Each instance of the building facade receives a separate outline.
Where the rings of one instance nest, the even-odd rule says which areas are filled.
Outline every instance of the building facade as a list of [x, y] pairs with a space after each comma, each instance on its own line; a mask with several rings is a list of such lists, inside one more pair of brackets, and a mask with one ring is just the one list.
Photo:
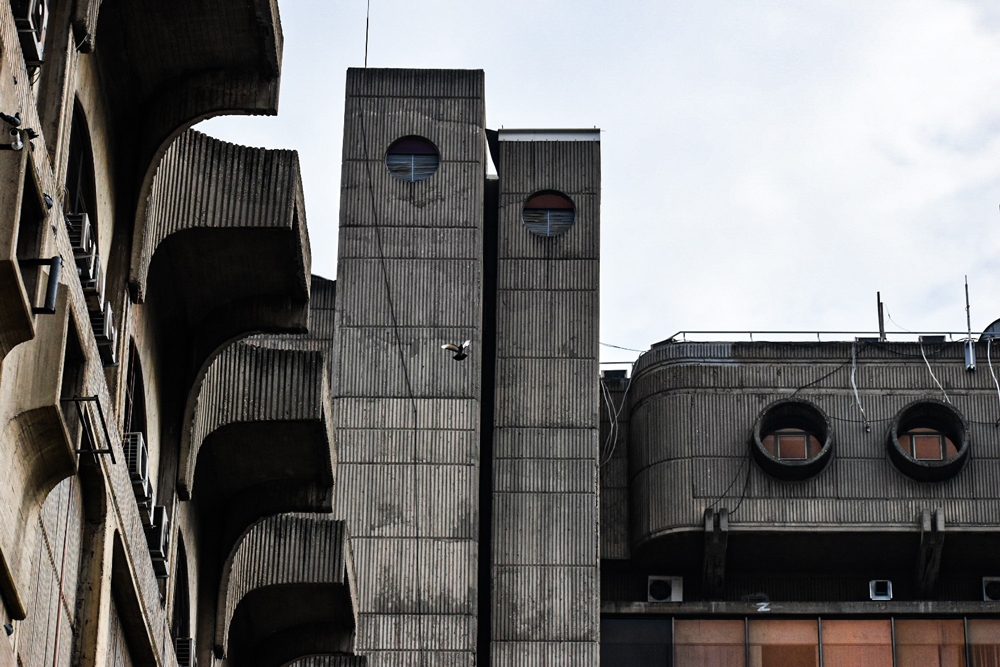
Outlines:
[[274, 0], [163, 3], [150, 0], [18, 0], [0, 4], [0, 180], [0, 448], [4, 462], [0, 492], [0, 665], [7, 667], [258, 665], [270, 666], [598, 664], [599, 650], [598, 466], [599, 398], [597, 358], [600, 148], [598, 131], [489, 131], [485, 125], [484, 77], [481, 71], [352, 70], [348, 73], [338, 282], [312, 276], [304, 200], [296, 153], [236, 146], [190, 129], [213, 114], [276, 114], [283, 40]]
[[1000, 399], [992, 362], [992, 339], [988, 334], [977, 342], [945, 342], [943, 336], [905, 343], [863, 337], [853, 342], [743, 343], [664, 341], [639, 357], [632, 374], [604, 373], [607, 400], [602, 436], [602, 665], [696, 665], [955, 666], [996, 664], [1000, 651], [1000, 587], [996, 583], [1000, 518], [997, 513]]

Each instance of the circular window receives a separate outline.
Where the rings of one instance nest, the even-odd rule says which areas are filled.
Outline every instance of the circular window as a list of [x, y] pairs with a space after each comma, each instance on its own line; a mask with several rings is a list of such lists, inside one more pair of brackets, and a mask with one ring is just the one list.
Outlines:
[[407, 137], [398, 140], [391, 145], [385, 157], [385, 164], [390, 173], [397, 179], [408, 182], [415, 182], [424, 180], [431, 177], [437, 170], [440, 164], [440, 158], [437, 148], [429, 141], [420, 137]]
[[556, 192], [538, 193], [528, 200], [523, 209], [522, 218], [525, 225], [529, 231], [539, 236], [552, 237], [564, 234], [573, 226], [575, 219], [575, 208], [573, 203], [566, 197]]
[[829, 421], [819, 409], [807, 401], [797, 400], [784, 400], [772, 404], [766, 408], [754, 426], [752, 446], [755, 458], [762, 469], [773, 476], [784, 480], [802, 480], [814, 476], [823, 470], [832, 458], [832, 429]]
[[950, 405], [939, 401], [920, 401], [907, 405], [894, 420], [889, 432], [888, 447], [890, 458], [901, 472], [918, 481], [940, 481], [948, 478], [959, 472], [964, 465], [969, 453], [968, 430], [964, 420], [958, 411]]

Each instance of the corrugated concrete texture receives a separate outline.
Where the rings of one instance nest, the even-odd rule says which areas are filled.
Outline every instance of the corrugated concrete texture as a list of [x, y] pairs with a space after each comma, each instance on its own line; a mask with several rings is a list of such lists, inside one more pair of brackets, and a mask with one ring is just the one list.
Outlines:
[[[670, 343], [655, 348], [640, 358], [628, 399], [630, 412], [628, 449], [634, 549], [659, 535], [680, 529], [700, 530], [705, 508], [718, 501], [720, 507], [731, 507], [744, 498], [737, 521], [730, 528], [775, 526], [862, 530], [916, 529], [915, 519], [922, 507], [942, 507], [950, 529], [1000, 524], [1000, 509], [994, 500], [1000, 492], [1000, 448], [995, 425], [1000, 412], [996, 389], [985, 363], [985, 343], [979, 343], [980, 371], [966, 371], [962, 343], [925, 343], [926, 364], [917, 343], [849, 343], [744, 344], [736, 343]], [[792, 484], [772, 478], [754, 465], [743, 465], [754, 422], [770, 403], [791, 396], [811, 402], [829, 418], [832, 426], [834, 454], [831, 464], [815, 478]], [[934, 484], [917, 482], [901, 473], [887, 457], [888, 431], [895, 415], [915, 400], [946, 400], [928, 368], [928, 363], [947, 393], [947, 399], [969, 424], [970, 460], [957, 476]], [[853, 347], [858, 400], [851, 385]]]
[[[140, 299], [144, 297], [151, 261], [158, 247], [169, 236], [192, 229], [237, 230], [241, 229], [276, 230], [292, 236], [297, 253], [283, 259], [287, 270], [296, 268], [304, 281], [309, 272], [309, 254], [298, 157], [294, 151], [250, 148], [218, 140], [190, 129], [172, 143], [159, 164], [149, 195], [145, 222], [139, 242], [133, 249], [132, 279]], [[214, 266], [215, 271], [247, 272], [261, 267], [246, 266]], [[246, 243], [236, 234], [230, 237], [230, 243]], [[278, 251], [281, 246], [272, 246], [271, 251]]]
[[[357, 651], [376, 667], [418, 664], [471, 665], [474, 661], [477, 563], [478, 490], [483, 190], [485, 150], [483, 72], [475, 71], [378, 70], [349, 70], [347, 81], [333, 388], [340, 459], [335, 509], [349, 524], [358, 571], [359, 615]], [[391, 143], [404, 136], [421, 136], [436, 145], [441, 161], [436, 174], [414, 184], [397, 179], [385, 168], [384, 157]], [[472, 340], [468, 358], [458, 363], [440, 345]]]
[[[600, 142], [501, 142], [498, 253], [496, 412], [494, 442], [492, 666], [501, 667], [536, 665], [598, 665], [598, 452], [599, 418], [598, 391], [594, 381], [598, 374]], [[575, 225], [563, 235], [549, 238], [533, 235], [521, 220], [523, 205], [533, 194], [544, 191], [560, 192], [575, 204]]]
[[[230, 624], [239, 605], [252, 592], [271, 587], [275, 590], [294, 587], [303, 590], [309, 586], [322, 589], [326, 584], [345, 588], [349, 603], [353, 576], [345, 523], [323, 515], [287, 514], [264, 519], [248, 531], [226, 563], [221, 584], [215, 642], [217, 653], [225, 654], [228, 648]], [[283, 609], [272, 607], [267, 623], [272, 633], [283, 623], [300, 624], [322, 622], [323, 609], [319, 607], [313, 610], [315, 617], [302, 608], [285, 619], [280, 618]], [[347, 608], [346, 618], [353, 624], [351, 609]]]

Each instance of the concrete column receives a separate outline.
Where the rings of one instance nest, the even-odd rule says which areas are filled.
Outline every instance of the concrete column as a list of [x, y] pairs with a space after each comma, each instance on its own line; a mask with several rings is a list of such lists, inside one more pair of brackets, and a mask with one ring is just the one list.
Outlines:
[[[481, 311], [483, 194], [485, 148], [483, 72], [355, 69], [348, 71], [336, 311], [336, 335], [332, 382], [339, 465], [334, 509], [348, 524], [358, 576], [358, 629], [356, 649], [373, 665], [473, 665], [476, 634]], [[409, 183], [390, 174], [385, 164], [386, 151], [397, 139], [418, 136], [432, 142], [441, 156], [438, 170], [427, 179]], [[458, 362], [441, 345], [473, 340], [468, 357]]]
[[[599, 604], [597, 463], [599, 426], [598, 363], [600, 147], [598, 130], [556, 132], [500, 130], [500, 187], [498, 224], [497, 375], [494, 441], [492, 660], [493, 666], [562, 665], [598, 665]], [[526, 201], [546, 191], [559, 193], [574, 203], [575, 224], [561, 236], [545, 237], [529, 231], [521, 218]]]

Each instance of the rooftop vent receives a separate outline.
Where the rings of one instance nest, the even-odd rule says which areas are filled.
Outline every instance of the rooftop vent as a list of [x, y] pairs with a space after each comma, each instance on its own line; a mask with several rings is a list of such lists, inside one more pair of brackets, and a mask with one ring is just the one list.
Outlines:
[[559, 193], [551, 192], [537, 193], [526, 202], [522, 214], [523, 221], [528, 230], [534, 234], [545, 237], [555, 237], [566, 233], [573, 225], [575, 221], [575, 206], [567, 197]]
[[393, 143], [388, 150], [385, 159], [386, 166], [392, 176], [406, 182], [416, 182], [428, 179], [436, 172], [440, 164], [440, 158], [437, 148], [428, 140], [421, 137], [405, 137]]

